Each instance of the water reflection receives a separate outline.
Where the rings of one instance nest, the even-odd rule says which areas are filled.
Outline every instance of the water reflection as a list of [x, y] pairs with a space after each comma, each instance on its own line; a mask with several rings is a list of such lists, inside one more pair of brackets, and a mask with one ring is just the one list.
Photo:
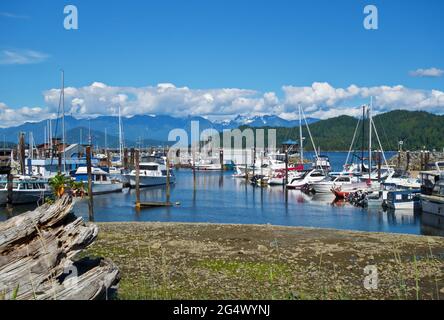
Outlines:
[[[95, 221], [163, 221], [196, 222], [231, 223], [264, 224], [268, 223], [278, 225], [318, 227], [370, 231], [442, 235], [444, 234], [444, 219], [434, 219], [407, 212], [398, 211], [392, 212], [385, 212], [380, 208], [372, 208], [366, 209], [356, 208], [343, 201], [335, 201], [334, 196], [329, 194], [308, 195], [296, 190], [286, 190], [281, 186], [263, 188], [250, 186], [244, 179], [232, 178], [231, 173], [209, 172], [197, 172], [195, 184], [192, 172], [188, 170], [176, 171], [177, 184], [171, 187], [171, 199], [173, 203], [180, 202], [180, 206], [135, 210], [135, 190], [126, 190], [126, 192], [95, 196], [94, 203]], [[141, 201], [164, 201], [166, 197], [165, 187], [141, 188]], [[75, 208], [75, 213], [88, 219], [88, 203], [85, 199], [76, 201]], [[16, 207], [13, 214], [33, 209], [31, 207]], [[0, 209], [0, 219], [5, 220], [7, 216], [4, 209]]]

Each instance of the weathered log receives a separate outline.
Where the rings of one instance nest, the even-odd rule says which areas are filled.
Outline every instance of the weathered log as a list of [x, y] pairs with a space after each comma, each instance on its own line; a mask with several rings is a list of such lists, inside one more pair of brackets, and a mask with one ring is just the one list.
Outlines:
[[75, 217], [73, 210], [73, 199], [69, 196], [65, 196], [52, 205], [46, 204], [34, 210], [12, 218], [0, 224], [0, 294], [7, 299], [94, 299], [106, 297], [110, 291], [114, 290], [120, 278], [118, 269], [111, 261], [104, 259], [92, 260], [84, 259], [76, 261], [76, 255], [95, 241], [98, 234], [98, 227], [93, 224], [86, 225], [82, 218]]

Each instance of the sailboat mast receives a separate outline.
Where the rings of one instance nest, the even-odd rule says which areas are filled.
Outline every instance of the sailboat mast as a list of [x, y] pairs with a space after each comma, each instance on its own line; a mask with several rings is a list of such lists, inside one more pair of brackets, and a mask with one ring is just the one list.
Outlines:
[[300, 143], [300, 157], [301, 163], [303, 166], [304, 162], [303, 145], [303, 141], [302, 124], [302, 118], [301, 107], [299, 104], [299, 125]]
[[371, 98], [370, 105], [368, 110], [369, 126], [369, 158], [368, 162], [369, 168], [369, 183], [371, 180], [372, 162], [372, 96]]
[[63, 156], [63, 160], [64, 160], [63, 164], [64, 168], [64, 172], [66, 172], [66, 160], [65, 145], [66, 141], [65, 132], [65, 107], [64, 102], [65, 104], [64, 89], [64, 70], [61, 70], [62, 82], [62, 140]]
[[122, 145], [122, 129], [121, 118], [121, 114], [120, 103], [119, 106], [118, 110], [119, 124], [119, 152], [120, 162], [122, 165], [122, 152], [123, 154]]
[[362, 138], [361, 155], [361, 172], [365, 171], [364, 170], [364, 155], [365, 131], [365, 105], [363, 105], [362, 108]]

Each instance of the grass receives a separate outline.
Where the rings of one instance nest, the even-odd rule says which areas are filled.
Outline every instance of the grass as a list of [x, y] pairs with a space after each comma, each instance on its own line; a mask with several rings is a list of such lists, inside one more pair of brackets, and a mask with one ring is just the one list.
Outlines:
[[[83, 255], [103, 256], [112, 259], [119, 267], [122, 276], [118, 293], [118, 299], [333, 299], [337, 300], [352, 299], [440, 299], [439, 291], [444, 287], [443, 261], [444, 241], [427, 242], [427, 238], [422, 237], [351, 234], [341, 231], [305, 230], [281, 236], [277, 233], [278, 227], [267, 227], [273, 231], [267, 235], [266, 227], [248, 226], [239, 227], [211, 225], [148, 224], [102, 224], [98, 241]], [[378, 265], [378, 290], [364, 289], [364, 267], [370, 264]], [[259, 243], [263, 249], [258, 250]], [[437, 253], [431, 255], [432, 249]]]

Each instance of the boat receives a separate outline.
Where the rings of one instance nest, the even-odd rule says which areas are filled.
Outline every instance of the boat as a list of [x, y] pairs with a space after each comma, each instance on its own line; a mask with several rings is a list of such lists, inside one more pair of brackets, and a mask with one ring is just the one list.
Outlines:
[[[163, 161], [162, 163], [156, 162], [144, 162], [140, 163], [139, 168], [139, 186], [142, 187], [159, 186], [167, 184], [167, 168], [165, 163], [165, 159], [158, 159]], [[131, 187], [136, 187], [136, 170], [132, 170], [130, 173], [122, 175], [129, 180]], [[169, 183], [174, 185], [175, 181], [175, 177], [174, 175], [170, 170], [169, 175]]]
[[294, 178], [285, 186], [289, 189], [300, 189], [304, 188], [307, 184], [318, 182], [324, 179], [326, 176], [325, 172], [322, 170], [317, 169], [313, 169], [308, 171], [307, 171], [299, 177]]
[[[284, 185], [286, 176], [285, 171], [285, 169], [281, 169], [273, 172], [272, 176], [268, 179], [268, 184], [271, 185]], [[303, 166], [299, 166], [295, 167], [289, 167], [288, 170], [288, 181], [292, 181], [293, 179], [301, 177], [304, 173], [303, 168]]]
[[412, 190], [405, 190], [389, 191], [387, 195], [387, 200], [384, 202], [386, 207], [393, 209], [411, 209], [413, 210], [419, 208], [420, 204], [420, 189], [414, 189]]
[[338, 177], [327, 176], [326, 178], [321, 181], [317, 182], [310, 183], [309, 185], [311, 190], [315, 192], [316, 193], [331, 193], [331, 190], [337, 188], [337, 187], [346, 185], [351, 184], [358, 181], [359, 180], [355, 177], [351, 176], [336, 176]]
[[410, 177], [410, 175], [406, 172], [398, 170], [392, 170], [382, 184], [385, 188], [390, 187], [394, 189], [420, 189], [421, 185], [420, 179]]
[[444, 216], [444, 175], [441, 173], [441, 179], [436, 182], [430, 194], [420, 194], [421, 201], [422, 211], [427, 213], [436, 214], [434, 215]]
[[[93, 195], [104, 194], [116, 192], [121, 192], [123, 188], [123, 183], [117, 180], [111, 179], [109, 173], [97, 167], [91, 167], [92, 192]], [[87, 191], [88, 179], [87, 167], [79, 167], [74, 174], [73, 177], [77, 182], [83, 182]]]
[[223, 166], [220, 162], [219, 159], [200, 159], [200, 160], [196, 162], [194, 166], [195, 170], [202, 171], [219, 171], [223, 170]]
[[[20, 175], [13, 177], [13, 183], [12, 204], [18, 205], [19, 204], [24, 204], [39, 203], [44, 201], [45, 197], [53, 195], [53, 193], [50, 187], [49, 188], [48, 180], [40, 177], [34, 176], [28, 176]], [[8, 184], [5, 178], [0, 181], [0, 205], [7, 205]]]
[[366, 192], [371, 191], [370, 187], [371, 185], [366, 182], [352, 182], [352, 183], [340, 185], [332, 188], [331, 191], [337, 198], [342, 199], [347, 198], [351, 193], [362, 192]]
[[330, 172], [331, 170], [331, 166], [330, 161], [328, 156], [324, 155], [317, 155], [314, 160], [312, 164], [312, 168], [315, 169], [320, 169], [324, 171], [325, 172]]

